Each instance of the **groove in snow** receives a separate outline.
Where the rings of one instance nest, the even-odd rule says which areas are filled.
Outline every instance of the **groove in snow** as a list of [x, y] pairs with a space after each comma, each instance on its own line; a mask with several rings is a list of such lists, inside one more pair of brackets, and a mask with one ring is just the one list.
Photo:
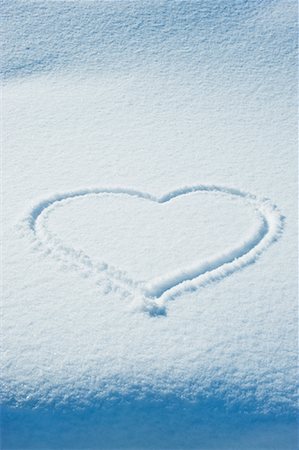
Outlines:
[[[112, 287], [121, 289], [125, 296], [133, 297], [132, 308], [145, 311], [152, 315], [165, 314], [167, 301], [187, 291], [193, 291], [212, 282], [220, 280], [256, 261], [259, 256], [279, 237], [283, 229], [283, 218], [276, 206], [266, 199], [259, 199], [251, 194], [237, 189], [214, 185], [202, 185], [183, 187], [158, 197], [133, 189], [118, 187], [99, 187], [82, 189], [54, 195], [35, 204], [31, 209], [22, 223], [21, 227], [25, 233], [30, 235], [33, 241], [39, 244], [49, 253], [62, 262], [86, 275], [94, 275], [99, 283], [105, 281], [107, 290]], [[87, 255], [83, 252], [65, 246], [63, 242], [53, 237], [48, 229], [39, 225], [38, 220], [42, 214], [60, 205], [66, 200], [91, 195], [111, 194], [120, 195], [127, 195], [163, 204], [177, 197], [196, 192], [216, 193], [231, 197], [238, 197], [251, 204], [259, 216], [258, 224], [245, 239], [220, 254], [217, 254], [186, 267], [180, 267], [174, 271], [155, 278], [145, 283], [135, 282], [124, 272], [110, 266], [105, 262], [96, 263]]]

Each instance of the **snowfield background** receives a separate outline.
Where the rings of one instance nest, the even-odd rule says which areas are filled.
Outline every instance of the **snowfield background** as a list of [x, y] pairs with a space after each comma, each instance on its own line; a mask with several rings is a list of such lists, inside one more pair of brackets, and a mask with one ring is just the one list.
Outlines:
[[2, 449], [106, 449], [297, 450], [297, 251], [296, 2], [287, 0], [225, 1], [27, 1], [3, 0], [2, 23], [4, 30], [3, 71], [3, 215], [4, 299], [2, 307], [3, 348], [1, 361]]

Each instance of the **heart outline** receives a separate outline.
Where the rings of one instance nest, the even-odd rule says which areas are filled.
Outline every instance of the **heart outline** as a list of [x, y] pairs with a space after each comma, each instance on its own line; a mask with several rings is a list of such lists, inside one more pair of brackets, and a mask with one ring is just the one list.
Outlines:
[[[50, 239], [46, 236], [41, 236], [38, 232], [38, 220], [45, 211], [66, 200], [91, 195], [111, 194], [126, 195], [144, 199], [158, 203], [166, 203], [177, 197], [193, 193], [205, 192], [241, 198], [252, 205], [261, 218], [261, 226], [248, 239], [220, 255], [214, 255], [204, 262], [200, 261], [182, 269], [173, 271], [160, 277], [155, 277], [145, 283], [134, 282], [125, 273], [108, 266], [101, 268], [100, 272], [104, 271], [113, 284], [124, 291], [131, 291], [135, 298], [133, 302], [134, 308], [148, 312], [152, 315], [165, 314], [165, 306], [167, 301], [176, 297], [184, 292], [193, 291], [210, 283], [221, 279], [255, 262], [259, 256], [282, 234], [284, 223], [284, 218], [275, 205], [267, 199], [259, 199], [253, 194], [233, 188], [217, 185], [198, 184], [184, 187], [171, 191], [159, 197], [132, 188], [116, 187], [103, 187], [85, 188], [67, 192], [55, 194], [34, 204], [22, 222], [21, 229], [31, 236], [32, 241], [40, 247], [46, 244]], [[71, 253], [73, 260], [77, 258], [85, 267], [94, 270], [93, 264], [90, 258], [82, 252], [67, 248], [56, 242], [51, 252], [48, 245], [48, 253], [59, 253], [59, 249], [65, 253]]]

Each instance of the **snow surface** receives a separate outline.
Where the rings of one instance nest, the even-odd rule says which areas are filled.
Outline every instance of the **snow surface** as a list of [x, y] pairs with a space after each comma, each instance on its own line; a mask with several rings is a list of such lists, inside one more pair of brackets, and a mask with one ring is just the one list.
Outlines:
[[295, 49], [296, 5], [294, 1], [231, 2], [209, 1], [57, 1], [3, 1], [3, 23], [5, 30], [3, 106], [4, 114], [3, 195], [4, 281], [2, 313], [3, 347], [1, 362], [2, 447], [20, 449], [260, 449], [297, 449], [297, 264], [296, 69]]

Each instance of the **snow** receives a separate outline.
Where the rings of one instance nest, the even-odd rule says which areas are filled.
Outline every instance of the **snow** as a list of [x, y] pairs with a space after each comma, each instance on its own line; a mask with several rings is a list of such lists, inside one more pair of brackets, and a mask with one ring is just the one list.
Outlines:
[[139, 2], [122, 0], [118, 2], [92, 1], [3, 2], [7, 41], [4, 58], [3, 254], [5, 260], [2, 317], [3, 324], [1, 386], [3, 448], [28, 449], [123, 449], [297, 449], [297, 253], [296, 249], [297, 221], [296, 113], [295, 4], [287, 1], [243, 2]]

